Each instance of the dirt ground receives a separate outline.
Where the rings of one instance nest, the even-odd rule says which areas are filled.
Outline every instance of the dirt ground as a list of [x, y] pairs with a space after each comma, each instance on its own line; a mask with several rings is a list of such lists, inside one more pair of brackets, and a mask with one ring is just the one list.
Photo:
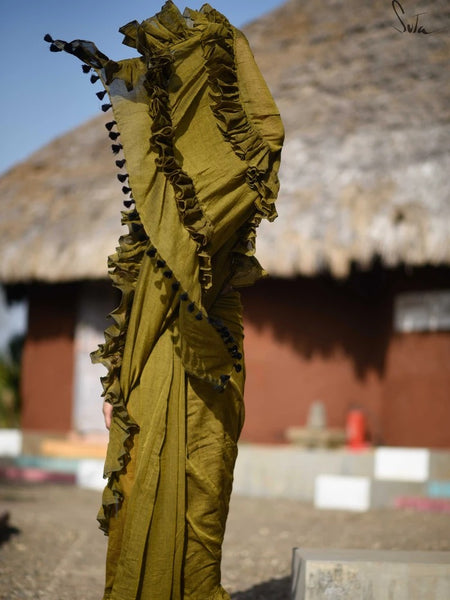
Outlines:
[[[292, 500], [256, 499], [235, 496], [232, 501], [223, 556], [223, 584], [233, 595], [233, 600], [288, 600], [292, 547], [319, 548], [433, 550], [450, 550], [450, 516], [445, 514], [420, 513], [408, 510], [379, 510], [361, 514], [337, 511], [317, 511], [312, 506]], [[100, 600], [102, 594], [103, 572], [106, 539], [97, 528], [95, 518], [100, 496], [98, 492], [80, 489], [71, 485], [2, 484], [0, 490], [0, 512], [9, 511], [9, 522], [0, 532], [0, 600], [32, 599], [37, 600]]]

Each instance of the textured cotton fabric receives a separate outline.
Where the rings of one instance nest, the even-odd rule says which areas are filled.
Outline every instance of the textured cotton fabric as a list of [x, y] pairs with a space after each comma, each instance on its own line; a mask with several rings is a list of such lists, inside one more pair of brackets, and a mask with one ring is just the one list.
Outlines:
[[242, 314], [237, 287], [250, 284], [265, 274], [254, 256], [256, 229], [262, 218], [274, 219], [283, 131], [280, 116], [243, 35], [207, 4], [199, 11], [186, 9], [183, 16], [171, 1], [158, 14], [142, 23], [132, 22], [122, 28], [125, 43], [138, 49], [138, 58], [112, 62], [90, 42], [52, 40], [51, 50], [64, 50], [79, 57], [100, 78], [109, 96], [115, 120], [109, 126], [116, 150], [123, 150], [124, 158], [117, 161], [126, 182], [124, 189], [136, 206], [122, 215], [128, 231], [109, 263], [112, 280], [122, 291], [122, 303], [112, 315], [113, 324], [105, 333], [105, 342], [92, 357], [109, 369], [103, 381], [105, 399], [114, 406], [105, 471], [108, 480], [99, 517], [100, 525], [109, 536], [104, 600], [205, 600], [230, 599], [220, 584], [220, 561], [238, 441], [244, 418], [243, 397], [244, 376]]

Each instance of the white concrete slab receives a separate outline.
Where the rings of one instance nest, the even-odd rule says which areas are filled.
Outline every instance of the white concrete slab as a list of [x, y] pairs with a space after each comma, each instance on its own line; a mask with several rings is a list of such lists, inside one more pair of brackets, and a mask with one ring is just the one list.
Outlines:
[[424, 482], [429, 478], [430, 464], [430, 452], [428, 449], [414, 448], [399, 448], [383, 447], [375, 450], [375, 479], [388, 480], [418, 482]]
[[371, 480], [367, 477], [359, 477], [328, 475], [319, 475], [316, 479], [314, 501], [315, 508], [326, 509], [333, 509], [363, 512], [370, 508], [371, 486]]
[[20, 455], [22, 450], [22, 431], [15, 429], [0, 429], [0, 456], [16, 457]]
[[76, 474], [76, 482], [79, 487], [90, 489], [101, 490], [106, 486], [106, 482], [103, 478], [104, 461], [97, 459], [84, 459], [79, 461]]

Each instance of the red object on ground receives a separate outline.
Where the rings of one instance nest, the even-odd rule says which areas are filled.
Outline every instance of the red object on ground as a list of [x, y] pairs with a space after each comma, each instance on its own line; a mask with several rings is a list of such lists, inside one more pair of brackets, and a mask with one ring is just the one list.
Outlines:
[[359, 409], [353, 409], [348, 412], [346, 423], [346, 428], [347, 444], [350, 449], [358, 449], [365, 448], [367, 445], [365, 440], [366, 430], [366, 420], [363, 411]]
[[395, 507], [402, 509], [411, 509], [423, 512], [450, 513], [450, 500], [437, 498], [415, 497], [400, 497], [395, 500]]

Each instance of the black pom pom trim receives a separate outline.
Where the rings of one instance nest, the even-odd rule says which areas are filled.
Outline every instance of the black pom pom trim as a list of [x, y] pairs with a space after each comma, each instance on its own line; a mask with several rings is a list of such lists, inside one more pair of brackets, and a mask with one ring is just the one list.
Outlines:
[[100, 91], [96, 93], [96, 96], [100, 99], [98, 100], [103, 100], [103, 99], [107, 93], [107, 91], [105, 90], [101, 91]]
[[172, 288], [174, 291], [178, 291], [180, 288], [180, 284], [179, 282], [175, 282], [172, 284]]
[[230, 376], [228, 375], [223, 374], [221, 375], [220, 376], [220, 380], [224, 383], [228, 382], [230, 378]]
[[166, 271], [164, 271], [163, 275], [167, 278], [169, 279], [172, 278], [173, 274], [172, 271], [168, 270]]
[[163, 268], [166, 264], [166, 262], [164, 260], [160, 259], [158, 259], [156, 263], [156, 266], [159, 268]]
[[112, 132], [112, 131], [108, 134], [110, 139], [114, 141], [120, 136], [120, 133], [118, 132]]
[[51, 52], [61, 52], [62, 50], [62, 48], [60, 48], [54, 44], [52, 43], [49, 48]]
[[123, 203], [126, 208], [130, 208], [134, 203], [134, 200], [130, 199], [132, 200], [125, 200]]
[[118, 168], [124, 168], [122, 167], [126, 164], [126, 160], [124, 159], [119, 159], [121, 160], [116, 160], [115, 163]]
[[203, 318], [203, 316], [201, 312], [199, 312], [195, 317], [196, 320], [201, 321]]
[[195, 304], [194, 303], [190, 303], [187, 308], [190, 313], [194, 312], [195, 308]]
[[157, 253], [155, 248], [152, 248], [147, 251], [147, 255], [151, 257], [152, 258], [154, 258], [156, 256], [156, 252]]
[[112, 150], [114, 154], [118, 154], [123, 147], [121, 144], [113, 144], [111, 147]]
[[242, 366], [239, 364], [235, 364], [234, 367], [235, 371], [238, 373], [242, 371]]
[[109, 131], [111, 131], [113, 127], [117, 124], [116, 121], [112, 121], [105, 124], [105, 128]]
[[52, 37], [51, 38], [50, 34], [46, 34], [44, 37], [44, 40], [49, 43], [52, 43], [54, 41]]
[[119, 173], [118, 175], [117, 173], [117, 179], [122, 183], [123, 183], [127, 180], [128, 176], [128, 174], [123, 174]]
[[92, 74], [90, 78], [90, 82], [93, 84], [94, 84], [101, 78], [98, 75], [94, 74]]
[[103, 112], [107, 112], [110, 108], [111, 110], [112, 105], [110, 104], [103, 104], [101, 107]]
[[184, 292], [180, 295], [180, 299], [183, 301], [187, 301], [188, 299], [188, 294], [185, 292]]
[[81, 68], [82, 68], [83, 73], [87, 74], [91, 71], [91, 67], [89, 65], [83, 64]]
[[128, 186], [123, 186], [122, 188], [122, 192], [125, 194], [127, 194], [131, 192], [132, 191], [131, 188], [127, 187]]

